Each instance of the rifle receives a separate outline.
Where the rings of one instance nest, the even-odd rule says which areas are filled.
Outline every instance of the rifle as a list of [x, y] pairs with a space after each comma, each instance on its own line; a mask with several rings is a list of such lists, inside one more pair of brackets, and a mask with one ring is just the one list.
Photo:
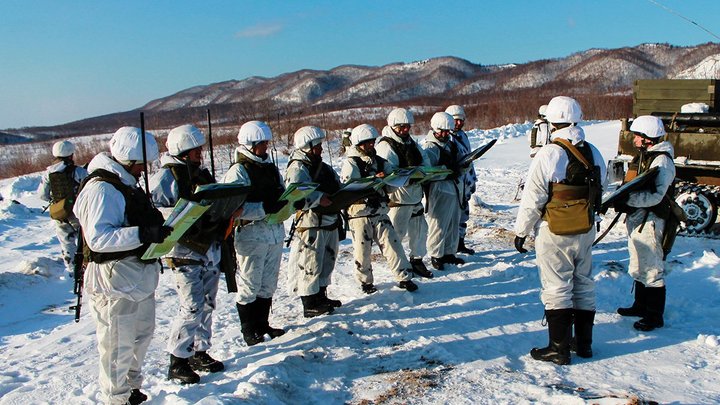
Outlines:
[[286, 242], [285, 246], [288, 247], [290, 246], [291, 242], [295, 232], [296, 232], [297, 220], [297, 215], [293, 220], [288, 234], [288, 238], [284, 241]]
[[144, 170], [143, 168], [145, 187], [145, 191], [148, 196], [150, 195], [149, 182], [148, 172], [147, 157], [147, 148], [145, 136], [145, 127], [144, 114], [142, 111], [140, 114], [141, 125], [142, 147], [143, 162]]
[[211, 115], [209, 107], [207, 110], [208, 136], [209, 144], [209, 149], [211, 169], [213, 180], [215, 180], [215, 171], [214, 158], [213, 147], [212, 132]]
[[620, 217], [623, 213], [622, 212], [618, 212], [611, 222], [610, 224], [604, 232], [593, 242], [592, 246], [594, 246], [598, 244], [610, 231], [617, 223]]
[[516, 191], [513, 201], [517, 201], [520, 199], [522, 191], [524, 190], [525, 180], [522, 178], [521, 178]]
[[76, 305], [68, 307], [70, 310], [74, 310], [75, 315], [74, 319], [77, 324], [80, 319], [81, 308], [82, 304], [82, 291], [84, 280], [84, 272], [85, 268], [84, 259], [84, 252], [83, 254], [84, 244], [82, 230], [81, 228], [78, 235], [77, 250], [74, 257], [74, 286], [73, 293], [77, 295], [77, 300]]

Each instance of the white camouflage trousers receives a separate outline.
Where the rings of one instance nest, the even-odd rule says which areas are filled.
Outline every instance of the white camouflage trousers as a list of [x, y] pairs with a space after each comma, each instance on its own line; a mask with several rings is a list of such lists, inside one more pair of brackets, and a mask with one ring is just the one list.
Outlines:
[[282, 242], [273, 244], [261, 241], [236, 240], [235, 246], [238, 263], [238, 268], [235, 277], [238, 291], [236, 295], [236, 302], [243, 305], [253, 303], [257, 297], [266, 298], [272, 298], [277, 287], [280, 264], [282, 256]]
[[386, 214], [368, 217], [350, 218], [349, 223], [352, 240], [353, 252], [356, 268], [356, 279], [363, 284], [372, 284], [374, 281], [371, 256], [373, 241], [377, 244], [386, 260], [389, 268], [398, 282], [412, 279], [409, 271], [411, 266], [404, 252], [402, 244]]
[[428, 232], [428, 225], [425, 219], [422, 204], [420, 203], [413, 205], [407, 205], [392, 207], [389, 208], [388, 216], [399, 239], [402, 241], [407, 237], [408, 238], [409, 258], [422, 258], [427, 254], [427, 249], [426, 245]]
[[539, 269], [541, 285], [541, 300], [546, 310], [563, 309], [595, 310], [595, 289], [592, 277], [592, 257], [591, 250], [596, 231], [594, 226], [588, 233], [577, 235], [555, 235], [550, 231], [548, 226], [543, 226], [539, 229], [535, 244], [537, 265]]
[[628, 269], [628, 273], [637, 281], [648, 287], [665, 287], [664, 276], [665, 276], [662, 245], [662, 237], [665, 226], [665, 220], [658, 218], [654, 213], [650, 212], [644, 226], [640, 232], [646, 210], [637, 210], [634, 214], [628, 215], [626, 223], [628, 238], [628, 248], [630, 257]]
[[220, 271], [217, 265], [192, 264], [179, 266], [172, 269], [174, 275], [179, 302], [178, 312], [172, 324], [166, 349], [169, 353], [180, 358], [188, 358], [198, 351], [207, 351], [211, 347], [212, 327], [212, 317], [216, 304]]
[[77, 251], [77, 247], [80, 225], [78, 220], [74, 215], [70, 215], [67, 222], [55, 220], [53, 220], [58, 240], [61, 246], [62, 253], [66, 271], [72, 273], [74, 270], [74, 257]]
[[459, 240], [459, 235], [460, 207], [457, 195], [446, 193], [431, 193], [428, 203], [427, 221], [428, 225], [428, 232], [427, 245], [430, 256], [438, 258], [447, 255], [453, 255], [456, 253]]
[[293, 239], [288, 267], [289, 283], [292, 290], [300, 296], [314, 295], [320, 291], [320, 287], [327, 287], [331, 282], [331, 278], [337, 255], [339, 243], [338, 230], [329, 231], [315, 228], [302, 231], [298, 231]]
[[96, 332], [98, 344], [100, 370], [99, 375], [99, 383], [103, 400], [107, 405], [126, 404], [132, 389], [140, 389], [143, 380], [141, 371], [145, 356], [153, 334], [155, 325], [155, 299], [154, 294], [141, 301], [134, 301], [123, 298], [113, 298], [100, 294], [93, 294], [89, 298], [91, 312], [96, 322]]

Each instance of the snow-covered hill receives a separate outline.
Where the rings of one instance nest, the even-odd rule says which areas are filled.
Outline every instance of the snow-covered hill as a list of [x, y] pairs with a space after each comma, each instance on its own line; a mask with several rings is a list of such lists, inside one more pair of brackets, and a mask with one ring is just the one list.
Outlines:
[[[151, 404], [439, 404], [524, 404], [623, 404], [654, 400], [664, 403], [701, 404], [720, 403], [720, 274], [717, 240], [680, 237], [669, 259], [668, 294], [665, 328], [647, 334], [632, 329], [632, 320], [615, 315], [616, 307], [631, 303], [631, 280], [627, 273], [626, 233], [620, 225], [593, 251], [598, 305], [592, 359], [573, 358], [573, 365], [563, 367], [532, 360], [528, 354], [530, 348], [547, 344], [534, 252], [521, 256], [512, 247], [512, 227], [518, 204], [512, 198], [529, 164], [525, 123], [470, 133], [475, 146], [497, 137], [500, 141], [475, 165], [480, 180], [473, 204], [468, 244], [478, 252], [463, 266], [436, 273], [435, 279], [418, 281], [420, 289], [412, 294], [396, 288], [383, 262], [376, 262], [377, 293], [366, 297], [356, 283], [349, 241], [344, 241], [329, 292], [345, 304], [332, 315], [304, 320], [299, 299], [289, 294], [286, 282], [286, 250], [270, 323], [288, 328], [287, 335], [249, 348], [243, 343], [232, 296], [220, 290], [212, 354], [226, 363], [225, 373], [202, 376], [201, 384], [183, 387], [165, 379], [169, 359], [163, 348], [177, 304], [171, 274], [163, 274], [157, 293], [157, 329], [146, 360], [144, 389]], [[98, 393], [94, 325], [86, 310], [77, 325], [67, 308], [73, 301], [72, 280], [65, 275], [50, 220], [33, 192], [39, 181], [39, 173], [0, 182], [0, 274], [0, 404], [96, 404]], [[589, 140], [599, 146], [606, 159], [615, 153], [619, 122], [585, 124]]]

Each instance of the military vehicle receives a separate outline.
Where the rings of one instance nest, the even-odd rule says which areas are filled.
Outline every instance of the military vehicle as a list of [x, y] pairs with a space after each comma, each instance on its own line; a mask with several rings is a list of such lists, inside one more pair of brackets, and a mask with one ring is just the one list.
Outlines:
[[[659, 79], [657, 80], [638, 80], [634, 83], [633, 106], [633, 116], [652, 115], [660, 117], [666, 126], [668, 140], [675, 149], [676, 181], [675, 201], [684, 209], [688, 219], [683, 225], [682, 232], [687, 235], [720, 236], [720, 224], [716, 224], [720, 202], [720, 92], [716, 91], [716, 79], [701, 80]], [[633, 135], [629, 130], [629, 119], [623, 119], [618, 144], [618, 156], [609, 163], [609, 182], [618, 181], [625, 178], [629, 162], [639, 153], [633, 145]], [[683, 112], [683, 106], [692, 103], [699, 103], [708, 112]]]

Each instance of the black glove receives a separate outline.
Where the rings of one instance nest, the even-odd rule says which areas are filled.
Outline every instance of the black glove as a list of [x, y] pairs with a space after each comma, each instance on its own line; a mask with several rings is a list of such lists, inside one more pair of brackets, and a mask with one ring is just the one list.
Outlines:
[[306, 202], [304, 198], [298, 200], [293, 203], [293, 208], [296, 210], [302, 210], [304, 207], [305, 209]]
[[272, 214], [276, 213], [282, 209], [286, 204], [286, 201], [263, 201], [263, 208], [266, 214]]
[[529, 251], [523, 247], [526, 237], [515, 236], [514, 241], [514, 245], [516, 250], [521, 253], [526, 253]]
[[617, 201], [613, 201], [613, 208], [614, 209], [616, 213], [625, 213], [627, 214], [632, 212], [633, 208], [627, 205], [627, 200], [621, 200]]
[[162, 243], [170, 234], [173, 230], [173, 228], [168, 226], [163, 225], [161, 226], [139, 226], [139, 236], [140, 242], [144, 244], [149, 243]]

